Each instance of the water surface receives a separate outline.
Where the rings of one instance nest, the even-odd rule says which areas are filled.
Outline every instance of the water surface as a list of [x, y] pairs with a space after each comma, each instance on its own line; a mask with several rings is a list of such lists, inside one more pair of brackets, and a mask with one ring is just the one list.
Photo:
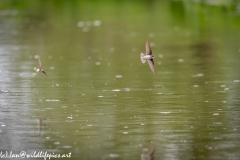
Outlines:
[[[25, 151], [30, 154], [35, 151], [46, 151], [50, 153], [66, 154], [71, 153], [71, 159], [140, 159], [140, 154], [155, 145], [156, 147], [155, 159], [236, 159], [240, 157], [239, 150], [239, 120], [240, 114], [239, 83], [240, 79], [239, 70], [239, 33], [240, 29], [238, 3], [204, 3], [176, 1], [102, 2], [90, 1], [86, 2], [70, 1], [27, 1], [21, 2], [7, 1], [1, 2], [0, 21], [0, 76], [0, 151], [4, 153], [12, 151], [17, 154], [21, 151]], [[146, 39], [151, 43], [157, 73], [153, 74], [148, 65], [140, 62], [140, 53], [145, 51], [145, 45]], [[38, 56], [41, 56], [43, 68], [50, 77], [35, 72]]]

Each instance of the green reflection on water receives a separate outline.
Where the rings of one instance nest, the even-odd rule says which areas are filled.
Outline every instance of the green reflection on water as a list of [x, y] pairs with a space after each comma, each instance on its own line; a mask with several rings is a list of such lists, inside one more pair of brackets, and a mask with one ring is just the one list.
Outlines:
[[[22, 104], [10, 102], [20, 107], [33, 108], [24, 120], [43, 119], [42, 141], [38, 139], [38, 134], [25, 132], [37, 142], [44, 144], [43, 149], [56, 151], [62, 153], [72, 152], [73, 157], [80, 157], [84, 159], [109, 159], [117, 155], [116, 159], [140, 159], [141, 149], [157, 145], [156, 159], [228, 159], [238, 157], [239, 125], [236, 121], [239, 116], [239, 94], [238, 90], [239, 85], [236, 80], [240, 79], [238, 71], [239, 65], [239, 16], [237, 5], [228, 1], [223, 4], [213, 4], [178, 1], [64, 1], [11, 1], [1, 2], [1, 18], [4, 22], [0, 26], [6, 38], [0, 39], [1, 45], [8, 45], [21, 48], [10, 53], [17, 61], [8, 69], [16, 68], [13, 73], [27, 72], [28, 77], [16, 77], [11, 71], [9, 76], [12, 80], [28, 84], [29, 92], [23, 92], [28, 103]], [[157, 74], [153, 74], [147, 64], [142, 64], [139, 57], [140, 53], [145, 51], [145, 43], [148, 39], [151, 43], [157, 69]], [[41, 55], [43, 67], [50, 77], [40, 74], [35, 75], [32, 69], [38, 65], [34, 55]], [[22, 88], [22, 84], [15, 83], [20, 86], [12, 86], [13, 92], [18, 88]], [[21, 65], [26, 67], [17, 68]]]

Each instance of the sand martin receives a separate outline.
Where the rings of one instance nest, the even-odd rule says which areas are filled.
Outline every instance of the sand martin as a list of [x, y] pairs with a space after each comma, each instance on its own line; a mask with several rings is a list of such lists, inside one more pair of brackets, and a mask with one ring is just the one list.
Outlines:
[[154, 145], [148, 153], [142, 153], [141, 156], [141, 160], [154, 160], [155, 158], [156, 145], [155, 147]]
[[153, 56], [152, 53], [149, 42], [147, 40], [146, 43], [146, 54], [145, 56], [142, 52], [140, 55], [140, 56], [142, 63], [145, 63], [147, 59], [147, 61], [151, 69], [155, 74], [156, 72], [156, 70], [153, 59], [154, 58], [154, 54]]
[[38, 56], [38, 68], [36, 70], [37, 72], [41, 72], [48, 76], [44, 70], [43, 71], [40, 59], [40, 56]]

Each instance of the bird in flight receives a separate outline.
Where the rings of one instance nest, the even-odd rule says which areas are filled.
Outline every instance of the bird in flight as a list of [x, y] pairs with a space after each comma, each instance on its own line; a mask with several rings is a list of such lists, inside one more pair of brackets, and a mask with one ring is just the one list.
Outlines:
[[37, 72], [41, 72], [48, 76], [47, 74], [42, 68], [40, 57], [39, 55], [38, 57], [38, 68], [36, 70]]
[[156, 73], [156, 70], [153, 59], [154, 57], [154, 55], [152, 55], [152, 51], [150, 47], [150, 45], [148, 41], [146, 41], [146, 54], [141, 53], [140, 56], [142, 63], [145, 63], [147, 61], [150, 67], [150, 69], [154, 72], [152, 73]]

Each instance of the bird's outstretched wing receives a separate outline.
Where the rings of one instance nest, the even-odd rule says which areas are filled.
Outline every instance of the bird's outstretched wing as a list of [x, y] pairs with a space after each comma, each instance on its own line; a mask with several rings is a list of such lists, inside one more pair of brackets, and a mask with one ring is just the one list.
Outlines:
[[146, 54], [148, 55], [152, 55], [152, 53], [150, 45], [148, 41], [146, 41]]
[[40, 57], [39, 55], [38, 57], [38, 67], [39, 69], [42, 68]]
[[150, 67], [154, 74], [155, 72], [156, 74], [156, 70], [153, 59], [149, 59], [151, 60], [147, 60]]
[[43, 73], [48, 76], [46, 72], [42, 70], [42, 74]]

